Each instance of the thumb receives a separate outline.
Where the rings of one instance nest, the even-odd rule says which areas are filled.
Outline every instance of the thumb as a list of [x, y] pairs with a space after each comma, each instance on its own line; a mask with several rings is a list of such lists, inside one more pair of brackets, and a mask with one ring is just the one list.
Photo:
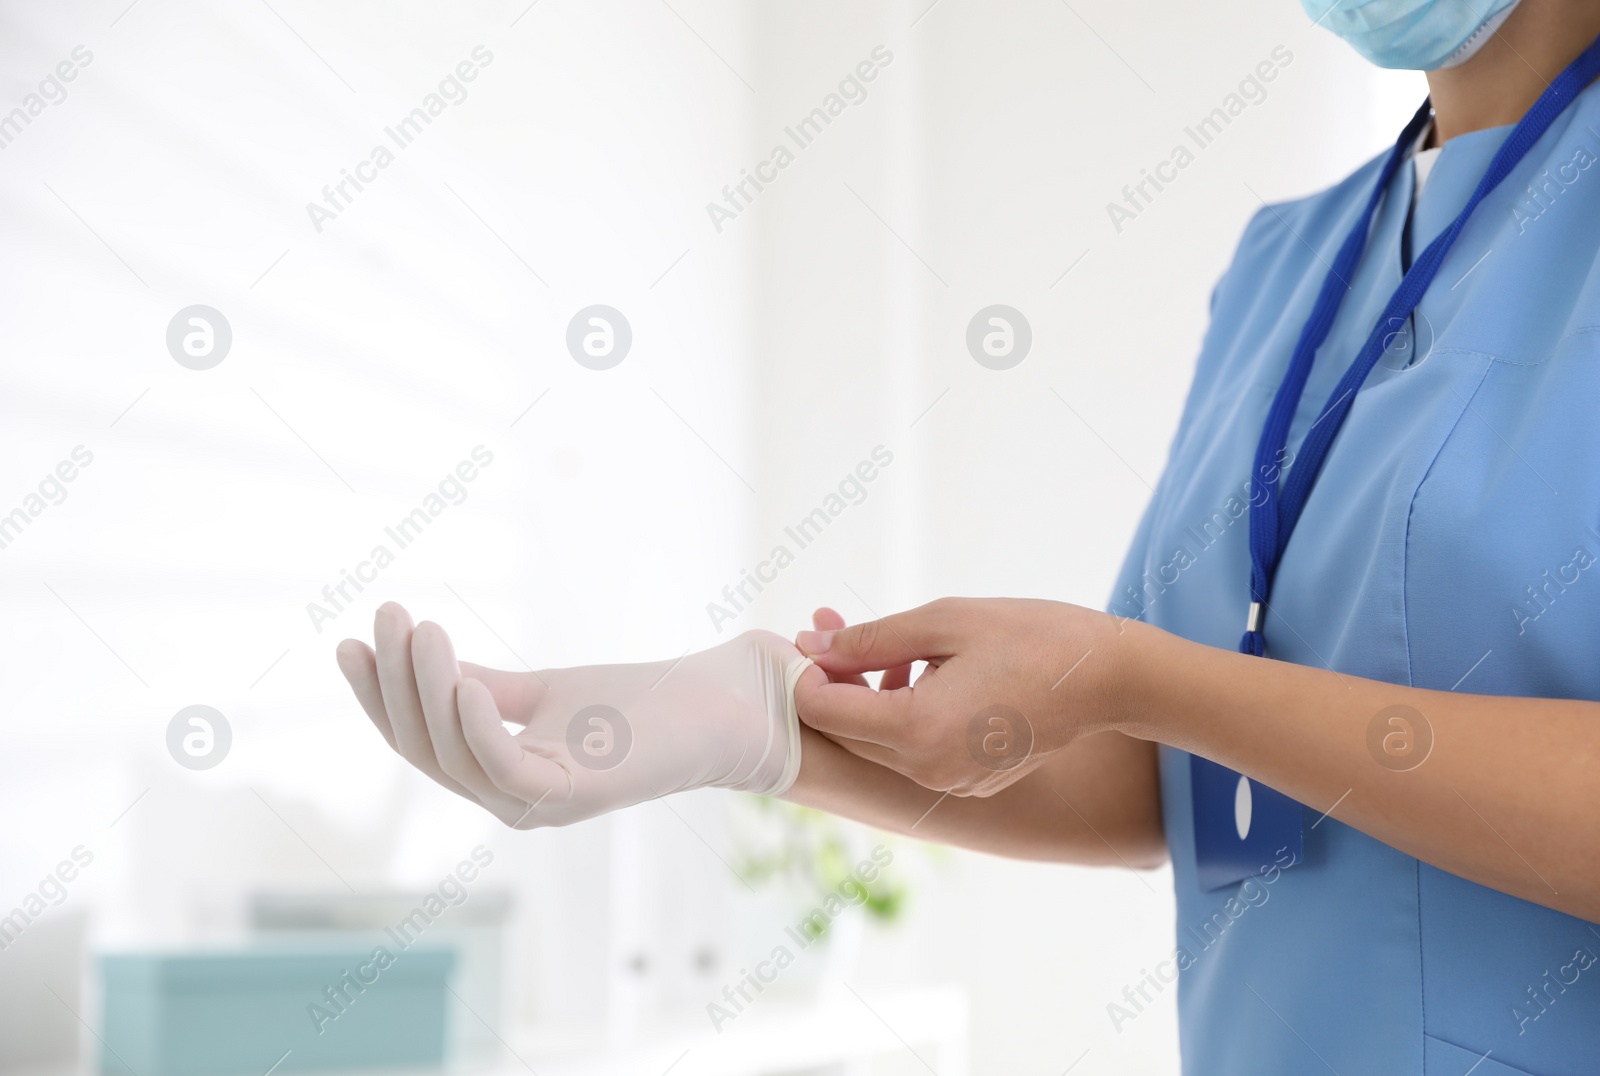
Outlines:
[[796, 639], [796, 646], [829, 674], [850, 674], [889, 669], [919, 660], [939, 660], [953, 656], [954, 627], [952, 617], [930, 604], [915, 609], [832, 631], [800, 632]]

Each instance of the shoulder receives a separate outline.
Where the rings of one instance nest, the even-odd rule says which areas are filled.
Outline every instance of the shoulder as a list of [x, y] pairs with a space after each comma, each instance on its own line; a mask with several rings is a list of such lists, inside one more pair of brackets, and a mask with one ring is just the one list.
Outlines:
[[1216, 284], [1211, 297], [1210, 320], [1202, 342], [1179, 435], [1205, 401], [1220, 393], [1231, 397], [1251, 384], [1277, 382], [1276, 368], [1287, 361], [1287, 352], [1269, 343], [1283, 336], [1284, 323], [1302, 324], [1340, 246], [1359, 216], [1382, 168], [1383, 157], [1371, 159], [1332, 187], [1304, 197], [1261, 205], [1245, 225], [1229, 265]]
[[1219, 282], [1219, 290], [1269, 271], [1298, 270], [1302, 272], [1327, 271], [1326, 265], [1361, 212], [1388, 155], [1386, 150], [1331, 187], [1301, 198], [1261, 205], [1246, 225], [1228, 270]]
[[1348, 233], [1359, 218], [1385, 160], [1380, 156], [1368, 161], [1337, 184], [1319, 192], [1285, 202], [1263, 203], [1246, 224], [1230, 263], [1217, 283], [1211, 298], [1211, 324], [1207, 331], [1205, 352], [1216, 352], [1217, 334], [1230, 336], [1259, 327], [1263, 318], [1274, 322], [1290, 314], [1319, 288]]

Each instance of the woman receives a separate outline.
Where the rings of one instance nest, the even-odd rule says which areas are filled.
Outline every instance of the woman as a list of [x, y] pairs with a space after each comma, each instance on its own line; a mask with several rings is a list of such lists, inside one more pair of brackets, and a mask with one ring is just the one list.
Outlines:
[[[948, 600], [852, 628], [827, 609], [793, 647], [759, 632], [675, 663], [510, 674], [457, 665], [443, 632], [387, 605], [378, 615], [376, 653], [354, 640], [341, 645], [340, 664], [376, 724], [409, 761], [518, 826], [558, 824], [684, 788], [715, 785], [765, 792], [920, 837], [1020, 857], [1141, 868], [1172, 858], [1178, 897], [1176, 950], [1154, 975], [1177, 976], [1186, 1073], [1581, 1073], [1600, 1067], [1600, 643], [1600, 275], [1600, 89], [1600, 4], [1590, 0], [1303, 0], [1310, 14], [1382, 66], [1427, 69], [1432, 99], [1389, 151], [1325, 193], [1257, 213], [1212, 300], [1212, 321], [1166, 471], [1139, 529], [1107, 614], [1046, 601]], [[860, 674], [885, 669], [877, 691]], [[513, 739], [500, 717], [526, 724]]]

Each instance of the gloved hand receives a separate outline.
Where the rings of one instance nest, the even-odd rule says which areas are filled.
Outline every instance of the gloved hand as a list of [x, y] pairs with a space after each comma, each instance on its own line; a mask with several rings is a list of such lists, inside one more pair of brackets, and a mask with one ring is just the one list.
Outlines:
[[[565, 825], [671, 793], [712, 786], [779, 796], [791, 786], [800, 766], [800, 729], [794, 702], [795, 685], [812, 662], [775, 633], [749, 631], [711, 649], [656, 663], [594, 666], [517, 673], [457, 662], [448, 635], [431, 621], [414, 627], [404, 608], [389, 602], [376, 611], [375, 651], [356, 639], [343, 640], [337, 651], [339, 666], [366, 712], [393, 749], [437, 782], [480, 804], [515, 829]], [[501, 721], [524, 726], [514, 736]]]

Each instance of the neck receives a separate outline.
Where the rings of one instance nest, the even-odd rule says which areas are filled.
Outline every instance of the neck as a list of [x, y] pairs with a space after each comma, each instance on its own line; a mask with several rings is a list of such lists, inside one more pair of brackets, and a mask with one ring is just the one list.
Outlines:
[[1600, 34], [1600, 5], [1587, 0], [1523, 0], [1489, 41], [1466, 62], [1455, 67], [1426, 73], [1435, 115], [1430, 145], [1438, 145], [1462, 133], [1516, 123], [1546, 89], [1551, 81]]

